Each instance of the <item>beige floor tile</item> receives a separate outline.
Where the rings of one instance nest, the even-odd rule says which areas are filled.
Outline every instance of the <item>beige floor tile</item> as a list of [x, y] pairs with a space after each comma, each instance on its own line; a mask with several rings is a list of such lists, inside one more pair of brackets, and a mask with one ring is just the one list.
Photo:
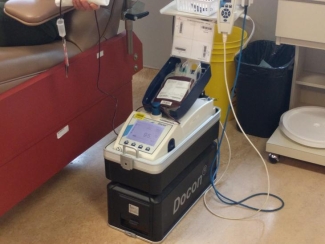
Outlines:
[[[143, 241], [129, 237], [124, 234], [109, 227], [107, 223], [107, 201], [106, 186], [109, 182], [105, 177], [103, 149], [112, 138], [109, 134], [84, 153], [74, 160], [49, 181], [0, 218], [0, 244], [27, 244], [42, 243], [46, 244], [87, 243], [105, 244], [144, 243]], [[164, 243], [182, 243], [191, 244], [199, 243], [272, 244], [276, 243], [297, 244], [316, 244], [325, 243], [324, 227], [325, 223], [325, 180], [324, 176], [325, 167], [283, 157], [279, 164], [268, 164], [265, 148], [266, 139], [250, 137], [254, 141], [266, 162], [270, 176], [271, 188], [271, 193], [281, 197], [285, 202], [285, 206], [281, 211], [270, 213], [259, 213], [254, 217], [244, 220], [229, 220], [217, 217], [208, 212], [201, 199], [176, 227], [166, 239]], [[220, 192], [231, 198], [238, 200], [249, 195], [267, 190], [267, 183], [265, 169], [259, 157], [236, 129], [234, 122], [229, 122], [228, 130], [233, 156], [228, 170], [224, 177], [218, 185]], [[207, 195], [207, 202], [215, 213], [233, 218], [241, 218], [255, 213], [239, 207], [228, 207], [216, 200], [216, 196], [210, 192]], [[134, 108], [141, 106], [142, 97], [153, 76], [157, 74], [156, 70], [144, 69], [134, 80]], [[220, 176], [226, 166], [228, 152], [227, 145], [223, 143]], [[270, 198], [265, 208], [273, 208], [279, 206], [279, 202]], [[259, 207], [264, 201], [264, 196], [250, 201], [250, 204]]]

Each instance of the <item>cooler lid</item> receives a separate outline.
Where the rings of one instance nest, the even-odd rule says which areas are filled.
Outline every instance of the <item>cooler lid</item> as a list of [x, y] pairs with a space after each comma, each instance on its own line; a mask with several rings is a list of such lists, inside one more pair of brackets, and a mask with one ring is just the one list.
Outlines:
[[305, 106], [303, 107], [299, 107], [288, 111], [281, 116], [279, 127], [284, 134], [292, 140], [303, 145], [316, 148], [325, 148], [325, 108], [321, 107], [313, 106]]

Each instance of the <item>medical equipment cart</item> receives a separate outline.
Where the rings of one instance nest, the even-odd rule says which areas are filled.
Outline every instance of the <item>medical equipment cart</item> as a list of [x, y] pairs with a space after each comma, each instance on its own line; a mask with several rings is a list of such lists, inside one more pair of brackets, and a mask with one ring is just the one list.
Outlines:
[[[132, 237], [137, 237], [150, 242], [161, 242], [208, 189], [213, 178], [210, 173], [215, 167], [217, 147], [216, 141], [219, 131], [220, 109], [213, 105], [213, 99], [204, 95], [204, 88], [211, 77], [211, 69], [209, 64], [213, 47], [214, 28], [217, 16], [204, 16], [204, 21], [200, 15], [176, 11], [176, 1], [173, 1], [161, 10], [161, 14], [175, 15], [174, 36], [172, 55], [148, 87], [142, 102], [143, 110], [133, 112], [125, 122], [116, 140], [108, 145], [104, 150], [106, 177], [112, 181], [107, 187], [108, 201], [108, 221], [110, 226], [123, 232]], [[179, 100], [179, 104], [171, 109], [165, 109], [169, 104], [168, 99], [161, 101], [158, 105], [154, 102], [170, 77], [175, 77], [176, 69], [193, 60], [197, 62], [185, 67], [195, 66], [200, 68], [198, 79], [193, 82], [186, 96]], [[236, 20], [243, 12], [243, 8], [236, 8], [235, 15]], [[226, 7], [233, 6], [227, 1]], [[222, 21], [226, 21], [229, 16], [225, 16]], [[166, 107], [161, 109], [162, 104]]]
[[[213, 106], [213, 99], [205, 96], [200, 96], [211, 75], [208, 63], [203, 65], [205, 71], [187, 97], [189, 101], [185, 99], [185, 103], [172, 113], [178, 119], [176, 120], [156, 115], [153, 107], [151, 111], [134, 111], [124, 124], [116, 140], [108, 145], [104, 151], [106, 177], [112, 181], [107, 188], [108, 193], [109, 225], [114, 228], [120, 230], [133, 237], [137, 237], [153, 242], [161, 242], [210, 186], [210, 170], [215, 167], [216, 144], [214, 140], [218, 138], [219, 129], [220, 109]], [[163, 68], [153, 81], [153, 86], [149, 86], [148, 91], [145, 95], [143, 103], [155, 92], [155, 87], [160, 87], [160, 83], [164, 80], [164, 73], [180, 59], [172, 57]]]
[[[276, 30], [276, 39], [277, 43], [295, 45], [296, 49], [295, 63], [291, 90], [290, 107], [292, 109], [307, 106], [325, 107], [325, 33], [323, 25], [325, 20], [325, 3], [322, 1], [310, 1], [304, 0], [296, 1], [280, 0], [278, 6], [278, 10]], [[325, 144], [323, 148], [313, 148], [296, 142], [290, 139], [278, 128], [267, 142], [266, 147], [266, 151], [271, 153], [270, 160], [278, 161], [281, 155], [325, 166]], [[319, 127], [321, 133], [325, 134], [325, 126], [320, 117], [320, 122], [315, 122], [313, 126]], [[301, 17], [306, 13], [314, 13], [308, 16], [308, 20], [301, 21]], [[287, 17], [290, 11], [290, 18]]]

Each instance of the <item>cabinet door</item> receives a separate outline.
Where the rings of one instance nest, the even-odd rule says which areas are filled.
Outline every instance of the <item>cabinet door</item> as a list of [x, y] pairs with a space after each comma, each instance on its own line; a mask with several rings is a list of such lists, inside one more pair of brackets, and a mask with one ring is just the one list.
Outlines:
[[[302, 41], [320, 43], [325, 43], [325, 33], [324, 29], [325, 19], [325, 1], [299, 0], [280, 0], [278, 4], [278, 8], [276, 30], [276, 37], [287, 39], [287, 38]], [[299, 43], [287, 43], [290, 44], [299, 45]]]

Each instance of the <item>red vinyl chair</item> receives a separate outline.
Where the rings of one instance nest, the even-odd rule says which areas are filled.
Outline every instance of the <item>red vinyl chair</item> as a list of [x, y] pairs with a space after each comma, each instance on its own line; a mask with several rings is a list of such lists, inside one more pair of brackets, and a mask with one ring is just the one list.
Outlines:
[[[128, 54], [126, 32], [118, 33], [119, 24], [125, 5], [124, 1], [116, 0], [111, 0], [108, 7], [102, 7], [96, 11], [100, 30], [100, 46], [95, 16], [93, 12], [72, 10], [68, 8], [63, 8], [66, 28], [66, 38], [70, 65], [68, 75], [66, 78], [62, 44], [61, 40], [49, 44], [34, 46], [0, 47], [0, 144], [0, 216], [11, 208], [53, 176], [75, 158], [92, 145], [113, 130], [113, 119], [116, 126], [122, 124], [132, 110], [132, 77], [138, 70], [142, 69], [142, 45], [138, 38], [133, 33], [133, 45], [134, 55]], [[58, 10], [53, 1], [31, 0], [9, 0], [5, 6], [5, 12], [12, 17], [28, 25], [36, 25], [58, 15]], [[116, 99], [118, 104], [115, 117]]]

